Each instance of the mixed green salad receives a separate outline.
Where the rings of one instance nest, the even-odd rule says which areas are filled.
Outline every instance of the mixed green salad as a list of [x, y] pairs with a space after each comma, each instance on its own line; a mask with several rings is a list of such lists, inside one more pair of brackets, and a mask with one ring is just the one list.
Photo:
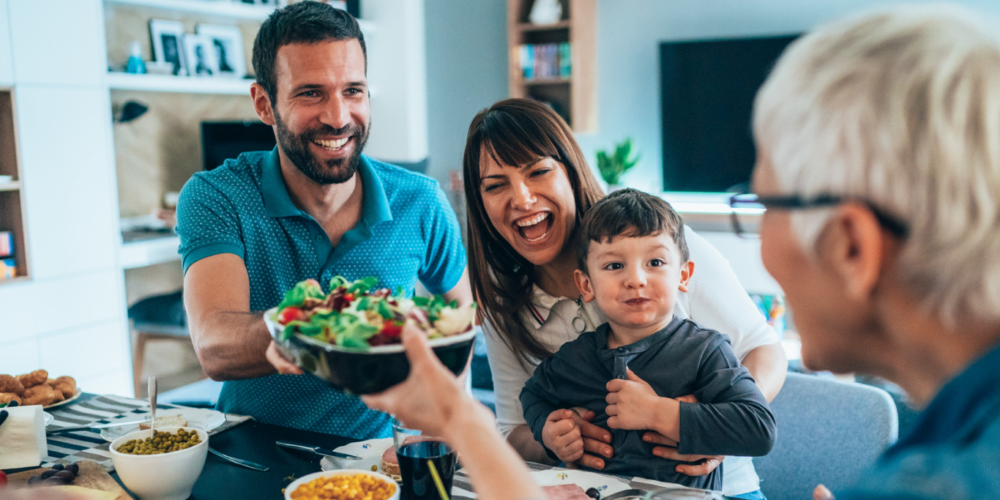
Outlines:
[[297, 333], [343, 347], [362, 349], [375, 346], [401, 343], [400, 335], [404, 324], [410, 320], [431, 339], [451, 336], [470, 331], [475, 317], [475, 303], [459, 307], [456, 301], [448, 302], [441, 296], [407, 298], [401, 286], [395, 293], [386, 288], [375, 289], [378, 279], [371, 276], [351, 282], [340, 276], [331, 279], [330, 293], [325, 293], [318, 282], [312, 279], [303, 281], [287, 292], [271, 319], [283, 327], [279, 340], [286, 340]]

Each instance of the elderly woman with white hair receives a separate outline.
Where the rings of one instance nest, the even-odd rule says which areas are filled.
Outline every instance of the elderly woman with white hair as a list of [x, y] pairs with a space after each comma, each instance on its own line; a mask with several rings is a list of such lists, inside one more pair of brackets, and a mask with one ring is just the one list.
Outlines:
[[[854, 489], [838, 493], [838, 498], [1000, 498], [1000, 39], [968, 14], [950, 8], [905, 6], [828, 24], [794, 43], [783, 56], [757, 97], [753, 127], [759, 151], [753, 181], [756, 196], [741, 199], [768, 207], [760, 223], [763, 263], [784, 289], [801, 335], [803, 362], [812, 369], [875, 374], [896, 382], [924, 409], [912, 431], [888, 451]], [[422, 347], [409, 338], [416, 371], [407, 384], [365, 402], [445, 434], [464, 456], [481, 497], [506, 500], [537, 498], [540, 492], [494, 429], [469, 416], [483, 413]]]
[[832, 23], [797, 41], [787, 50], [757, 96], [753, 127], [759, 154], [752, 182], [759, 203], [768, 208], [760, 223], [763, 263], [783, 288], [802, 338], [802, 360], [811, 369], [874, 374], [898, 383], [924, 409], [910, 433], [889, 449], [854, 490], [837, 494], [838, 498], [1000, 498], [1000, 41], [997, 27], [987, 27], [966, 13], [951, 8], [907, 6]]

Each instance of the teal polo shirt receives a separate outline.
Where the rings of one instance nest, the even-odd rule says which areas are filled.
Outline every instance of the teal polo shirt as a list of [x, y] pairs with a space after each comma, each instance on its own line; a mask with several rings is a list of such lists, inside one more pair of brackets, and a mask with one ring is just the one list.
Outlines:
[[[242, 257], [249, 274], [251, 311], [263, 311], [278, 305], [286, 291], [303, 279], [317, 279], [326, 290], [332, 277], [341, 275], [350, 280], [373, 276], [379, 279], [379, 286], [404, 289], [411, 294], [418, 279], [431, 293], [444, 293], [456, 286], [465, 268], [466, 257], [456, 216], [435, 179], [362, 156], [358, 170], [363, 188], [363, 206], [359, 222], [334, 247], [319, 223], [292, 203], [280, 169], [278, 151], [245, 153], [213, 170], [196, 173], [181, 190], [177, 211], [177, 228], [184, 271], [200, 259], [227, 252]], [[218, 403], [219, 411], [252, 416], [267, 423], [361, 439], [391, 436], [388, 415], [368, 409], [359, 398], [330, 388], [327, 384], [314, 376], [273, 375], [259, 378], [225, 382]]]

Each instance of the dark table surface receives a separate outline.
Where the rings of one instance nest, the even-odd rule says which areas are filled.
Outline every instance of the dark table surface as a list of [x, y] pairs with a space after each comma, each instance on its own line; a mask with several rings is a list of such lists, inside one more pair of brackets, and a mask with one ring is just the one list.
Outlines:
[[332, 449], [354, 441], [349, 438], [294, 429], [250, 421], [220, 434], [211, 436], [209, 440], [211, 447], [223, 453], [234, 457], [252, 461], [270, 468], [267, 472], [260, 472], [240, 467], [209, 454], [203, 471], [193, 489], [192, 498], [199, 499], [243, 498], [282, 498], [282, 489], [295, 479], [320, 470], [319, 456], [276, 447], [275, 440], [287, 440], [300, 442]]
[[[332, 449], [356, 440], [343, 437], [248, 421], [231, 429], [210, 437], [209, 444], [213, 449], [230, 456], [251, 461], [269, 467], [268, 472], [259, 472], [235, 465], [209, 454], [202, 472], [193, 489], [191, 499], [283, 499], [282, 489], [296, 479], [308, 474], [320, 471], [320, 456], [276, 447], [275, 440], [286, 440], [300, 442]], [[9, 474], [32, 469], [24, 468], [3, 471]], [[117, 473], [111, 472], [112, 477], [120, 483]]]

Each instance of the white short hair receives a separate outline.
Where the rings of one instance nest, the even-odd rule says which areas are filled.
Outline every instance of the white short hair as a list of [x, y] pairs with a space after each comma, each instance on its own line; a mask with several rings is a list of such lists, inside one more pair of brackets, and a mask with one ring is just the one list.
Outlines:
[[[906, 222], [910, 230], [895, 272], [921, 299], [927, 310], [952, 326], [957, 320], [1000, 321], [1000, 41], [991, 29], [965, 11], [955, 7], [910, 5], [873, 12], [828, 24], [794, 42], [784, 54], [756, 98], [753, 127], [758, 148], [768, 154], [782, 192], [808, 197], [823, 194], [857, 197]], [[805, 250], [814, 256], [816, 240], [832, 213], [831, 209], [795, 211], [791, 222]]]

